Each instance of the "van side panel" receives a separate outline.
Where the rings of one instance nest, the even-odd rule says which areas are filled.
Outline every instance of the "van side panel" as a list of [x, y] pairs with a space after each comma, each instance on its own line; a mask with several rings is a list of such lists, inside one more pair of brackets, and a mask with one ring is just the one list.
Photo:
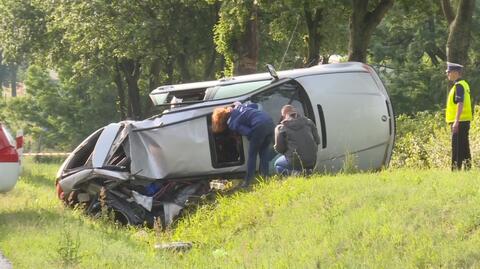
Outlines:
[[[320, 170], [337, 171], [343, 167], [346, 154], [352, 154], [356, 159], [356, 164], [361, 170], [377, 169], [384, 165], [385, 154], [390, 142], [390, 133], [389, 114], [385, 103], [386, 99], [369, 73], [365, 72], [341, 73], [323, 74], [301, 77], [296, 79], [306, 90], [314, 107], [321, 106], [324, 114], [327, 139], [327, 147], [319, 147], [317, 166]], [[315, 111], [317, 125], [321, 123], [319, 111]], [[317, 126], [320, 131], [322, 126]]]
[[245, 171], [245, 165], [236, 166], [214, 169], [212, 165], [212, 161], [210, 157], [211, 151], [209, 141], [209, 136], [207, 126], [207, 116], [197, 118], [159, 128], [149, 129], [135, 132], [131, 125], [125, 127], [129, 129], [129, 141], [130, 147], [131, 169], [132, 173], [139, 177], [155, 179], [162, 179], [176, 177], [187, 177], [201, 175], [207, 175], [214, 171], [217, 173], [232, 173]]

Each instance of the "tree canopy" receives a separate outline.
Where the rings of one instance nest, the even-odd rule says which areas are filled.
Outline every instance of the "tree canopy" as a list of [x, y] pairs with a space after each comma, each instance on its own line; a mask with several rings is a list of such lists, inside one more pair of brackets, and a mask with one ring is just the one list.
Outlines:
[[440, 0], [436, 1], [390, 0], [344, 0], [340, 1], [324, 0], [272, 0], [224, 1], [220, 0], [140, 1], [113, 0], [109, 1], [29, 0], [0, 0], [0, 83], [4, 94], [10, 89], [13, 95], [19, 81], [26, 85], [27, 95], [11, 98], [2, 98], [0, 102], [0, 120], [8, 122], [15, 128], [24, 128], [34, 141], [42, 140], [47, 147], [70, 149], [93, 130], [111, 122], [127, 119], [141, 119], [156, 113], [147, 95], [150, 91], [162, 85], [216, 79], [225, 76], [262, 72], [266, 63], [271, 63], [279, 69], [299, 68], [328, 63], [334, 57], [346, 60], [366, 62], [376, 68], [387, 86], [397, 113], [413, 114], [418, 111], [441, 109], [444, 105], [448, 85], [444, 74], [445, 62], [451, 61], [465, 64], [474, 99], [478, 96], [480, 55], [478, 6], [474, 0]]

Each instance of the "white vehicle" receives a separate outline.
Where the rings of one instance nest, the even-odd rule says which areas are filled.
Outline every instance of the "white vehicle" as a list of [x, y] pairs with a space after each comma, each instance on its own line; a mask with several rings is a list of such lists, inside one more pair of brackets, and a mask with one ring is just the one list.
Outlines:
[[7, 127], [0, 122], [0, 193], [8, 192], [14, 187], [18, 179], [21, 170], [20, 159], [23, 143], [23, 136], [18, 136], [16, 140], [11, 134], [11, 132], [6, 128]]
[[[275, 122], [279, 122], [281, 107], [288, 103], [316, 123], [321, 141], [318, 152], [316, 170], [320, 172], [337, 172], [343, 167], [347, 155], [355, 156], [356, 166], [362, 170], [375, 170], [388, 165], [394, 144], [395, 126], [392, 106], [384, 86], [374, 70], [368, 65], [351, 62], [278, 72], [271, 69], [269, 73], [241, 76], [223, 80], [164, 86], [156, 89], [150, 95], [155, 105], [168, 110], [154, 117], [139, 122], [123, 122], [111, 124], [97, 131], [89, 137], [68, 157], [57, 174], [57, 188], [59, 196], [71, 203], [83, 202], [89, 205], [98, 204], [99, 189], [106, 189], [111, 199], [111, 207], [127, 223], [141, 223], [152, 216], [162, 216], [165, 223], [169, 224], [188, 199], [207, 190], [209, 180], [239, 178], [245, 174], [248, 140], [230, 132], [215, 135], [211, 131], [211, 115], [215, 107], [229, 105], [236, 101], [256, 103], [263, 110], [270, 114]], [[134, 212], [142, 211], [141, 216], [135, 216]], [[92, 211], [98, 210], [98, 206], [93, 206]], [[136, 199], [132, 189], [138, 194]]]

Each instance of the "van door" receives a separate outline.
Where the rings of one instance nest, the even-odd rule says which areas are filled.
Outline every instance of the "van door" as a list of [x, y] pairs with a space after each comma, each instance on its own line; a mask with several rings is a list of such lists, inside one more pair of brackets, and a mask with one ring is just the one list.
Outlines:
[[384, 165], [386, 151], [390, 143], [390, 119], [385, 96], [380, 90], [370, 74], [366, 72], [351, 72], [345, 73], [320, 74], [296, 79], [302, 84], [316, 109], [315, 114], [318, 123], [323, 113], [325, 126], [319, 127], [319, 132], [323, 127], [326, 131], [327, 146], [320, 150], [317, 162], [320, 168], [329, 171], [339, 171], [343, 167], [346, 155], [351, 154], [356, 157], [356, 164], [361, 170], [377, 169]]
[[[279, 84], [254, 95], [249, 99], [254, 103], [258, 104], [260, 110], [267, 112], [272, 118], [275, 124], [279, 124], [281, 121], [281, 108], [285, 105], [289, 104], [295, 107], [298, 113], [310, 119], [315, 123], [315, 119], [311, 103], [306, 92], [300, 84], [294, 80], [290, 80], [283, 83]], [[273, 143], [270, 147], [271, 151], [272, 160], [270, 164], [271, 169], [273, 168], [273, 164], [275, 160], [274, 156], [277, 155], [273, 148]]]

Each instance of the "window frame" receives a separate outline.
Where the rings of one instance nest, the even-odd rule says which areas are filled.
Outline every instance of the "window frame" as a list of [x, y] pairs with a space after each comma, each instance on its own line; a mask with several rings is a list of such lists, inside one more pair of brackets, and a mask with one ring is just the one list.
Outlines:
[[212, 120], [211, 119], [212, 113], [211, 113], [206, 116], [207, 129], [208, 131], [209, 146], [210, 150], [211, 162], [213, 168], [218, 169], [222, 168], [229, 167], [241, 166], [245, 164], [245, 156], [244, 149], [243, 138], [241, 135], [237, 134], [236, 135], [240, 136], [239, 143], [238, 148], [239, 146], [239, 157], [240, 157], [238, 161], [228, 162], [218, 162], [217, 147], [216, 148], [215, 138], [216, 134], [213, 133], [211, 128], [212, 124]]

